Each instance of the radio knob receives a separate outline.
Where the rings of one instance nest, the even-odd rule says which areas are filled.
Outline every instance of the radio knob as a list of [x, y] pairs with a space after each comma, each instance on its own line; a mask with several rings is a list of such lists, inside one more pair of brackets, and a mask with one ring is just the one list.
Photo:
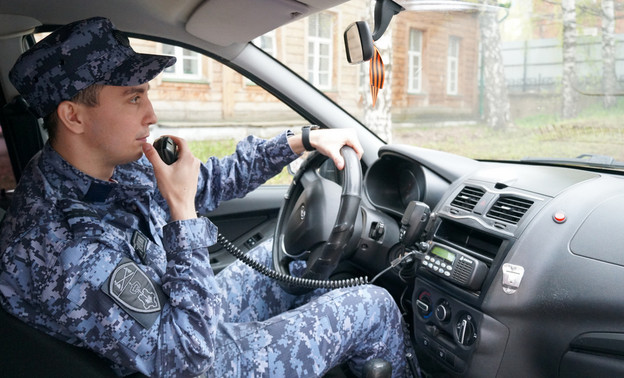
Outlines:
[[445, 300], [442, 301], [442, 302], [437, 305], [435, 312], [436, 317], [439, 321], [444, 323], [445, 322], [449, 321], [451, 317], [451, 313], [450, 304]]

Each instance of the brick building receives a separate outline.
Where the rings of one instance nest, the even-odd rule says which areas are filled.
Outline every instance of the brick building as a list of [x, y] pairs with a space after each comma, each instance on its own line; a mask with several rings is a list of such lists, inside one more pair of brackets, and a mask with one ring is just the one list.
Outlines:
[[[438, 15], [403, 12], [395, 18], [392, 28], [393, 62], [386, 62], [388, 68], [392, 67], [392, 118], [402, 122], [417, 116], [438, 115], [448, 109], [462, 109], [468, 115], [476, 114], [478, 106], [478, 94], [475, 89], [478, 71], [477, 45], [478, 41], [478, 23], [475, 15], [464, 15], [454, 18], [454, 28], [442, 27]], [[297, 125], [305, 121], [264, 90], [234, 71], [211, 59], [177, 47], [134, 41], [135, 48], [147, 52], [176, 54], [179, 63], [153, 82], [150, 94], [161, 124], [165, 126], [222, 125]], [[352, 65], [347, 62], [343, 41], [343, 32], [348, 25], [356, 20], [368, 19], [362, 12], [368, 0], [356, 0], [287, 25], [254, 41], [258, 45], [314, 84], [356, 116], [362, 116], [363, 95], [369, 91], [360, 88], [363, 79], [368, 77], [368, 64]]]

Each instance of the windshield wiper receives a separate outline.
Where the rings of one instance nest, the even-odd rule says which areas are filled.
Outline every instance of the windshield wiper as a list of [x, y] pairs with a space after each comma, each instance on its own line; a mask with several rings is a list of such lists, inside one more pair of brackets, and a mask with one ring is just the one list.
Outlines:
[[542, 164], [550, 164], [574, 166], [580, 166], [621, 169], [624, 168], [624, 162], [617, 161], [612, 157], [604, 155], [592, 154], [583, 154], [573, 158], [552, 158], [528, 157], [521, 159], [522, 162], [526, 162]]

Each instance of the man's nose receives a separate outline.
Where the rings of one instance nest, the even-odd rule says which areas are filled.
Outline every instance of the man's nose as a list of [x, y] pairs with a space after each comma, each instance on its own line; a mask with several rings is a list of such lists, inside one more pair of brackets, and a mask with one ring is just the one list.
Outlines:
[[146, 112], [145, 119], [147, 124], [150, 125], [155, 124], [157, 121], [157, 117], [154, 111], [151, 101], [148, 98], [146, 106], [147, 107]]

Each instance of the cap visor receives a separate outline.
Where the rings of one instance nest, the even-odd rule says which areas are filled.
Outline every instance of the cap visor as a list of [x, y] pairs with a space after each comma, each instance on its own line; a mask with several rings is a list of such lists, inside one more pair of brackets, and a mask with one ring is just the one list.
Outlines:
[[106, 73], [102, 79], [96, 82], [99, 84], [118, 86], [131, 86], [140, 85], [153, 79], [166, 68], [172, 65], [176, 62], [176, 58], [171, 56], [156, 55], [150, 54], [139, 54], [137, 53], [128, 58], [120, 65], [113, 70]]

